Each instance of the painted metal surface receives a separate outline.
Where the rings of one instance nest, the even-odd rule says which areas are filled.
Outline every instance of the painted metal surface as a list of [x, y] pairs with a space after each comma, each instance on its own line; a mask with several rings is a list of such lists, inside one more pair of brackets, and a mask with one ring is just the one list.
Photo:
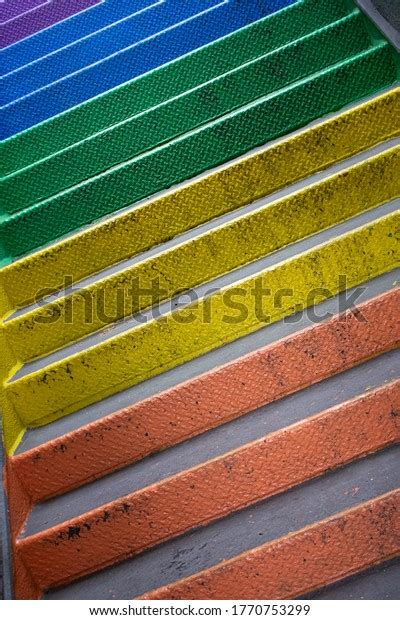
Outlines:
[[[400, 145], [312, 186], [299, 193], [277, 201], [194, 238], [133, 266], [85, 287], [76, 292], [6, 322], [1, 329], [19, 363], [24, 363], [52, 352], [121, 319], [134, 315], [150, 306], [175, 296], [182, 290], [189, 290], [319, 231], [323, 230], [370, 209], [400, 197]], [[152, 291], [152, 284], [157, 277], [157, 287]], [[90, 305], [98, 311], [92, 312], [89, 321]], [[148, 292], [139, 296], [139, 289]]]
[[10, 216], [4, 216], [0, 224], [0, 236], [1, 258], [27, 252], [100, 217], [127, 206], [139, 200], [224, 162], [272, 139], [276, 138], [375, 90], [389, 85], [396, 79], [398, 68], [392, 50], [384, 44], [380, 44], [347, 60], [341, 65], [335, 65], [272, 95], [260, 99], [255, 102], [187, 134], [58, 195]]
[[[127, 119], [122, 123], [109, 129], [29, 167], [8, 176], [0, 182], [0, 204], [4, 206], [4, 213], [15, 213], [137, 156], [236, 109], [335, 63], [367, 49], [370, 44], [364, 21], [358, 11], [346, 18], [274, 52], [263, 55], [191, 90], [180, 80], [181, 95]], [[141, 88], [141, 105], [144, 106], [143, 93]], [[198, 73], [195, 82], [200, 83]]]
[[[363, 458], [264, 501], [190, 532], [97, 573], [45, 593], [44, 598], [49, 599], [97, 598], [110, 600], [111, 606], [113, 599], [137, 597], [180, 580], [258, 547], [331, 517], [339, 512], [354, 508], [360, 504], [374, 499], [397, 488], [398, 482], [393, 471], [399, 454], [399, 447], [394, 447]], [[370, 577], [370, 598], [375, 596], [374, 581]]]
[[[47, 529], [73, 519], [100, 507], [159, 483], [172, 476], [176, 476], [237, 450], [249, 443], [256, 442], [291, 425], [300, 423], [322, 412], [369, 393], [377, 387], [399, 379], [395, 361], [400, 358], [398, 351], [389, 351], [337, 374], [325, 378], [290, 395], [258, 407], [252, 411], [172, 446], [109, 472], [99, 473], [75, 487], [33, 505], [21, 533], [25, 537], [41, 532], [45, 523]], [[397, 452], [398, 448], [389, 447], [383, 453]], [[53, 428], [52, 424], [41, 429], [44, 433]], [[144, 590], [154, 589], [149, 582]], [[21, 445], [18, 456], [25, 452]]]
[[[400, 327], [396, 317], [400, 301], [400, 290], [396, 289], [360, 305], [356, 310], [334, 317], [329, 321], [280, 340], [249, 355], [186, 382], [90, 424], [83, 424], [79, 429], [13, 457], [12, 467], [33, 503], [42, 502], [49, 497], [60, 494], [193, 437], [250, 412], [344, 371], [367, 360], [397, 348], [400, 342]], [[366, 320], [357, 320], [357, 312]], [[341, 342], [346, 343], [346, 348], [342, 349]]]
[[397, 600], [398, 594], [398, 584], [400, 577], [400, 562], [397, 557], [392, 560], [372, 568], [367, 569], [361, 573], [347, 577], [311, 593], [302, 596], [302, 599], [315, 600]]
[[[400, 411], [400, 383], [394, 383], [378, 392], [343, 405], [300, 424], [285, 429], [215, 460], [171, 478], [84, 515], [79, 518], [32, 536], [20, 538], [17, 544], [17, 550], [38, 585], [43, 589], [57, 585], [140, 552], [162, 541], [278, 493], [330, 469], [399, 441], [399, 429], [393, 412]], [[176, 511], [177, 498], [181, 498], [179, 515]]]
[[[46, 366], [45, 361], [40, 370], [7, 383], [3, 386], [3, 409], [5, 421], [5, 441], [9, 449], [13, 449], [20, 438], [20, 424], [28, 426], [46, 423], [125, 388], [136, 384], [226, 343], [259, 329], [267, 321], [274, 322], [291, 313], [296, 306], [305, 307], [339, 292], [343, 286], [339, 276], [346, 273], [348, 286], [355, 286], [370, 278], [394, 269], [399, 263], [398, 229], [400, 214], [394, 213], [296, 257], [240, 282], [240, 298], [246, 312], [239, 323], [234, 304], [225, 302], [237, 293], [238, 287], [231, 286], [193, 304], [111, 338], [87, 350]], [[290, 287], [294, 295], [275, 307], [273, 294], [265, 297], [258, 304], [254, 304], [254, 292], [256, 288], [278, 291]], [[18, 366], [18, 359], [3, 338], [4, 346], [3, 372], [10, 378]], [[311, 299], [308, 291], [319, 287], [320, 293]], [[202, 321], [206, 314], [210, 319]], [[29, 400], [29, 411], [25, 405]]]
[[[290, 395], [258, 407], [252, 411], [174, 445], [112, 471], [101, 473], [77, 486], [33, 505], [20, 535], [26, 537], [41, 532], [45, 523], [47, 529], [78, 517], [103, 505], [113, 503], [123, 497], [200, 466], [209, 461], [217, 459], [250, 443], [258, 441], [291, 425], [300, 423], [322, 412], [369, 393], [377, 387], [399, 379], [395, 361], [400, 359], [399, 351], [388, 351], [342, 372], [302, 388]], [[396, 452], [396, 447], [385, 448], [382, 454]], [[41, 428], [42, 434], [54, 429], [52, 425]], [[149, 581], [143, 591], [155, 588]], [[24, 446], [20, 445], [18, 457], [24, 453]], [[194, 572], [200, 569], [196, 566]], [[36, 432], [31, 430], [30, 435]], [[351, 467], [356, 467], [354, 462]]]
[[35, 9], [40, 6], [45, 4], [49, 2], [49, 0], [3, 0], [0, 7], [0, 24], [5, 23], [11, 20]]
[[98, 4], [102, 0], [50, 0], [49, 2], [41, 4], [32, 11], [21, 15], [1, 25], [1, 48], [5, 48], [39, 31], [49, 27], [73, 15]]
[[163, 2], [166, 0], [104, 0], [93, 6], [90, 10], [81, 12], [52, 26], [14, 44], [12, 48], [5, 49], [0, 51], [0, 64], [4, 75], [16, 70], [76, 41], [106, 27], [113, 22], [128, 16], [135, 12], [142, 10], [157, 3]]
[[[400, 102], [400, 88], [395, 88], [387, 93], [319, 124], [299, 134], [228, 166], [164, 197], [150, 201], [139, 208], [102, 223], [17, 262], [0, 271], [0, 304], [2, 316], [6, 316], [40, 298], [39, 292], [62, 289], [66, 273], [75, 282], [174, 237], [207, 221], [244, 206], [308, 175], [322, 170], [332, 164], [396, 136], [399, 130]], [[252, 184], [246, 183], [246, 179], [252, 179]]]
[[[75, 414], [61, 418], [49, 425], [26, 430], [22, 441], [15, 453], [20, 454], [67, 433], [77, 430], [83, 425], [97, 421], [124, 408], [128, 408], [142, 400], [150, 398], [164, 390], [168, 390], [180, 383], [185, 382], [262, 348], [294, 334], [312, 325], [321, 323], [338, 313], [350, 309], [357, 303], [363, 303], [392, 289], [399, 276], [398, 269], [368, 281], [360, 287], [354, 287], [320, 303], [317, 308], [309, 311], [298, 310], [288, 319], [284, 318], [255, 332], [168, 371], [98, 402], [79, 409]], [[398, 353], [383, 354], [383, 359], [376, 362], [378, 375], [368, 382], [369, 373], [375, 366], [374, 360], [365, 366], [365, 370], [359, 374], [357, 370], [347, 372], [346, 376], [354, 376], [357, 390], [353, 392], [351, 382], [342, 400], [351, 398], [361, 393], [371, 385], [381, 385], [386, 377], [396, 379], [394, 359]], [[341, 224], [341, 230], [333, 229], [322, 233], [324, 241], [335, 237], [339, 232], [344, 232], [345, 226]], [[302, 409], [316, 413], [328, 404], [324, 398], [319, 410], [309, 403], [301, 405]], [[247, 427], [253, 418], [248, 415], [233, 424], [234, 426]], [[87, 339], [75, 343], [72, 349], [76, 353], [87, 346]], [[332, 376], [329, 385], [338, 382], [337, 394], [342, 394], [343, 388], [339, 378]], [[304, 249], [317, 243], [309, 239], [301, 243]], [[205, 441], [203, 448], [211, 458], [214, 453], [207, 450], [209, 444]], [[220, 285], [224, 285], [232, 281], [229, 273]], [[101, 340], [102, 333], [94, 336], [92, 344]], [[247, 268], [243, 268], [244, 274], [239, 274], [235, 281], [248, 274]], [[289, 415], [289, 421], [296, 421], [285, 408], [284, 417]], [[266, 407], [275, 412], [281, 409], [275, 405]], [[37, 362], [40, 369], [40, 360], [29, 364], [31, 371]], [[48, 358], [54, 360], [58, 359], [59, 351]], [[286, 257], [291, 255], [288, 248], [283, 251]], [[291, 397], [287, 397], [284, 404], [291, 402]], [[341, 401], [333, 399], [331, 406]], [[315, 389], [311, 387], [306, 390], [307, 394]], [[258, 437], [251, 435], [249, 441]], [[274, 262], [279, 262], [279, 253]], [[275, 414], [271, 419], [277, 420]], [[226, 449], [234, 447], [229, 444]]]
[[113, 23], [97, 32], [55, 52], [5, 76], [2, 80], [4, 89], [0, 99], [0, 105], [7, 105], [34, 92], [117, 53], [124, 48], [141, 42], [219, 4], [221, 0], [198, 0], [194, 2], [187, 0], [166, 0], [161, 2]]
[[189, 52], [207, 43], [288, 5], [292, 4], [293, 0], [261, 0], [257, 3], [234, 0], [221, 0], [221, 4], [212, 7], [200, 14], [160, 33], [154, 39], [150, 37], [139, 45], [129, 45], [120, 51], [71, 75], [4, 107], [0, 112], [0, 116], [2, 132], [0, 138], [4, 139], [93, 97]]
[[254, 22], [243, 28], [202, 47], [178, 59], [70, 110], [14, 137], [0, 145], [2, 155], [1, 172], [7, 175], [68, 147], [161, 103], [233, 69], [256, 58], [290, 43], [348, 15], [351, 9], [341, 0], [322, 4], [317, 0], [302, 0], [284, 10]]
[[267, 599], [295, 598], [311, 590], [349, 575], [364, 568], [389, 559], [400, 553], [399, 536], [399, 523], [400, 491], [395, 491], [348, 512], [339, 514], [326, 521], [313, 526], [244, 555], [184, 581], [153, 592], [144, 598], [155, 600], [164, 599], [231, 599]]

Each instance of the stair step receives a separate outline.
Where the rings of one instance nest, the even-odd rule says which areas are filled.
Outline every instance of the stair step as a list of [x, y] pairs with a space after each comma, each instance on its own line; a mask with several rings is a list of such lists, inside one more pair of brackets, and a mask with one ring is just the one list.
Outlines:
[[[357, 314], [364, 318], [361, 322], [349, 310], [346, 320], [340, 315], [260, 349], [255, 352], [140, 402], [90, 424], [84, 424], [75, 431], [11, 458], [12, 466], [32, 501], [36, 503], [79, 486], [212, 429], [313, 385], [398, 347], [400, 335], [396, 312], [400, 297], [400, 289], [395, 289], [357, 306]], [[370, 384], [377, 384], [363, 364], [360, 373], [366, 375]], [[272, 372], [273, 367], [279, 369], [278, 374]], [[364, 384], [360, 377], [356, 383]], [[390, 376], [388, 368], [384, 371]]]
[[57, 2], [50, 0], [50, 2], [43, 3], [30, 13], [21, 14], [13, 19], [2, 25], [2, 47], [10, 46], [19, 42], [19, 41], [55, 24], [67, 18], [98, 4], [101, 0], [57, 0]]
[[[2, 108], [0, 116], [1, 131], [0, 139], [5, 139], [36, 124], [123, 83], [189, 52], [215, 39], [227, 34], [293, 3], [293, 0], [262, 0], [256, 3], [251, 2], [239, 3], [235, 0], [227, 0], [192, 18], [177, 24], [175, 28], [168, 28], [155, 37], [143, 41], [141, 45], [130, 45], [106, 58], [68, 76]], [[188, 2], [192, 7], [194, 3]]]
[[[100, 507], [117, 501], [126, 496], [141, 493], [147, 488], [162, 485], [167, 479], [180, 477], [212, 460], [223, 460], [228, 453], [246, 454], [249, 458], [254, 453], [244, 451], [248, 444], [259, 443], [295, 424], [308, 423], [311, 417], [318, 415], [325, 410], [341, 407], [344, 401], [363, 398], [372, 394], [371, 384], [383, 390], [387, 382], [399, 380], [393, 366], [400, 357], [392, 352], [341, 375], [341, 379], [332, 377], [308, 389], [302, 390], [287, 400], [280, 400], [272, 406], [259, 408], [233, 422], [174, 446], [115, 471], [101, 472], [101, 463], [96, 478], [91, 482], [85, 479], [80, 487], [34, 505], [20, 535], [25, 538], [62, 524]], [[362, 382], [358, 390], [350, 385], [351, 377]], [[11, 463], [16, 475], [21, 479], [19, 470]], [[23, 481], [24, 492], [29, 493], [29, 486]], [[338, 391], [336, 398], [331, 396], [335, 386]], [[125, 440], [120, 432], [119, 444]], [[74, 462], [70, 467], [77, 467], [80, 463]], [[327, 395], [325, 401], [323, 397], [324, 390]]]
[[141, 598], [149, 600], [243, 599], [264, 600], [291, 599], [365, 568], [385, 561], [400, 553], [399, 530], [400, 491], [398, 490], [373, 500], [350, 511], [338, 514], [327, 520], [252, 551], [192, 577], [152, 592]]
[[228, 160], [336, 109], [380, 87], [387, 86], [396, 79], [397, 67], [391, 48], [385, 45], [378, 45], [369, 50], [276, 93], [206, 125], [171, 142], [54, 197], [4, 219], [0, 223], [0, 238], [3, 258], [8, 256], [15, 240], [18, 236], [18, 247], [25, 243], [25, 249], [18, 252], [28, 251], [94, 220], [126, 206]]
[[342, 20], [277, 51], [260, 57], [192, 90], [157, 107], [130, 118], [108, 130], [6, 178], [0, 181], [0, 200], [5, 212], [9, 214], [22, 210], [103, 172], [110, 168], [145, 152], [272, 92], [280, 89], [295, 81], [365, 50], [371, 45], [362, 16], [356, 12]]
[[43, 4], [43, 0], [9, 0], [6, 5], [0, 7], [0, 23], [3, 24], [9, 21], [27, 13], [35, 9], [42, 4]]
[[5, 76], [2, 81], [4, 86], [0, 100], [0, 106], [8, 105], [34, 92], [104, 59], [129, 46], [137, 44], [159, 33], [220, 4], [220, 0], [201, 0], [194, 3], [187, 0], [166, 0], [145, 10], [126, 17], [113, 23], [88, 37], [79, 40], [66, 48], [62, 48], [24, 67]]
[[60, 525], [17, 541], [17, 549], [36, 582], [44, 589], [54, 586], [143, 551], [172, 537], [274, 495], [350, 461], [399, 442], [399, 429], [395, 413], [400, 410], [400, 382], [395, 382], [378, 390], [275, 433], [191, 470], [186, 471]]
[[[260, 0], [244, 3], [233, 0], [137, 0], [136, 11], [124, 1], [93, 1], [93, 8], [15, 45], [15, 71], [7, 71], [1, 120], [6, 140], [1, 144], [0, 215], [0, 403], [5, 453], [4, 476], [10, 520], [13, 593], [17, 599], [272, 599], [338, 597], [354, 578], [354, 597], [369, 583], [376, 598], [386, 569], [393, 578], [400, 551], [398, 461], [400, 446], [399, 306], [400, 154], [400, 56], [382, 34], [353, 0]], [[13, 55], [9, 48], [0, 52], [7, 68]]]
[[310, 600], [370, 600], [373, 594], [374, 600], [395, 600], [397, 595], [398, 586], [397, 585], [400, 579], [400, 558], [396, 558], [388, 561], [336, 582], [311, 593], [302, 596], [303, 599]]
[[[157, 3], [160, 0], [136, 0], [133, 7], [131, 0], [104, 0], [99, 4], [95, 4], [90, 11], [83, 11], [68, 19], [53, 25], [51, 29], [46, 29], [38, 32], [33, 36], [20, 41], [11, 48], [6, 48], [0, 51], [1, 64], [5, 75], [14, 71], [80, 39], [90, 35], [116, 21]], [[43, 0], [32, 0], [39, 3], [43, 5]], [[22, 1], [16, 0], [20, 6]]]
[[[399, 264], [398, 243], [393, 232], [398, 225], [400, 213], [393, 213], [292, 258], [240, 282], [242, 303], [246, 313], [246, 320], [237, 325], [237, 309], [224, 303], [228, 295], [237, 294], [237, 286], [233, 285], [197, 302], [108, 339], [86, 350], [43, 367], [32, 373], [6, 383], [3, 392], [5, 400], [4, 412], [6, 435], [8, 423], [12, 427], [19, 418], [25, 426], [43, 424], [77, 410], [81, 407], [136, 384], [245, 335], [260, 329], [266, 321], [273, 322], [293, 313], [295, 307], [313, 305], [317, 299], [310, 299], [309, 290], [324, 287], [324, 293], [320, 299], [336, 295], [344, 287], [339, 274], [347, 274], [346, 288], [355, 286], [371, 278], [394, 269]], [[274, 291], [291, 288], [293, 296], [282, 301], [278, 310], [274, 305], [274, 296], [263, 297], [259, 308], [254, 305], [254, 291], [259, 287]], [[16, 439], [9, 437], [7, 445], [13, 445]], [[210, 320], [201, 320], [211, 311]], [[190, 311], [190, 322], [186, 319]], [[30, 402], [29, 411], [25, 406]]]
[[[76, 292], [6, 322], [2, 329], [19, 361], [25, 363], [57, 350], [105, 327], [176, 296], [182, 290], [189, 290], [270, 254], [286, 246], [355, 216], [379, 205], [400, 197], [400, 146], [397, 146], [297, 193], [272, 203], [159, 254], [80, 289]], [[93, 309], [90, 317], [89, 299]], [[157, 286], [152, 285], [157, 276]]]
[[[12, 264], [0, 272], [1, 313], [6, 316], [36, 300], [40, 301], [46, 291], [56, 291], [65, 286], [65, 274], [70, 274], [73, 283], [146, 250], [192, 228], [275, 192], [282, 187], [321, 170], [332, 164], [398, 135], [400, 110], [400, 88], [396, 88], [358, 106], [246, 158], [164, 197], [150, 201], [136, 209], [80, 233], [44, 250]], [[176, 210], [186, 214], [185, 219], [176, 216]]]
[[[254, 22], [190, 53], [122, 85], [66, 112], [11, 138], [0, 145], [0, 150], [3, 154], [1, 168], [2, 174], [7, 175], [92, 136], [162, 103], [260, 56], [284, 46], [348, 15], [350, 10], [348, 4], [342, 0], [335, 0], [328, 3], [317, 0], [301, 0], [283, 10]], [[107, 0], [105, 7], [111, 4], [114, 13], [120, 5], [127, 7], [125, 2]], [[0, 53], [3, 64], [5, 51]], [[132, 2], [127, 0], [131, 11]]]
[[339, 512], [351, 509], [392, 491], [398, 487], [396, 467], [400, 451], [398, 445], [352, 462], [282, 493], [180, 536], [155, 547], [145, 552], [49, 591], [44, 594], [45, 599], [132, 599], [192, 575], [280, 538], [326, 519]]

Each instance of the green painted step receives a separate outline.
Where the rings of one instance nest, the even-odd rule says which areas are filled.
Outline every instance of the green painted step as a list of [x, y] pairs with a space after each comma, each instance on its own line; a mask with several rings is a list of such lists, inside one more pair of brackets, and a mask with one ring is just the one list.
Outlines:
[[112, 128], [0, 181], [0, 207], [3, 212], [11, 214], [35, 204], [83, 181], [200, 126], [323, 68], [344, 60], [372, 46], [365, 25], [365, 19], [357, 10], [353, 14], [304, 38], [248, 63], [218, 78]]
[[238, 31], [164, 66], [97, 97], [3, 142], [0, 146], [1, 159], [0, 170], [2, 175], [9, 174], [133, 116], [197, 86], [243, 64], [308, 34], [348, 14], [355, 5], [349, 0], [300, 0], [299, 2], [275, 14], [260, 20]]
[[398, 56], [387, 43], [379, 43], [370, 49], [266, 97], [206, 125], [67, 191], [51, 199], [31, 207], [0, 222], [0, 259], [4, 262], [12, 257], [26, 253], [132, 203], [229, 160], [308, 123], [351, 102], [373, 93], [394, 83], [399, 77]]

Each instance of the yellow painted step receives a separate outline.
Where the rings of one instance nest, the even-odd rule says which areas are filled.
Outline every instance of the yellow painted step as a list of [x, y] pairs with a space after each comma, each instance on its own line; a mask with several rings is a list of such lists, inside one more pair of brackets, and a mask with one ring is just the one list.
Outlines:
[[17, 438], [7, 432], [13, 419], [21, 419], [25, 426], [43, 425], [194, 358], [222, 345], [261, 328], [267, 323], [277, 321], [299, 309], [313, 305], [340, 292], [345, 286], [349, 288], [393, 269], [400, 263], [400, 213], [398, 212], [374, 221], [347, 234], [270, 268], [257, 275], [225, 288], [209, 297], [112, 338], [83, 352], [71, 356], [5, 385], [4, 391], [7, 447], [12, 449]]
[[[181, 291], [191, 289], [292, 243], [400, 196], [400, 146], [396, 146], [351, 168], [338, 173], [305, 189], [234, 220], [149, 259], [145, 260], [69, 295], [7, 322], [0, 327], [19, 361], [23, 363], [52, 352], [121, 319], [172, 297]], [[152, 292], [138, 295], [139, 289]]]
[[63, 288], [66, 275], [70, 275], [75, 282], [176, 236], [203, 223], [272, 193], [280, 188], [383, 141], [400, 135], [400, 88], [394, 88], [389, 92], [319, 124], [241, 161], [227, 166], [221, 170], [161, 198], [151, 200], [135, 208], [8, 266], [0, 270], [0, 315], [5, 316], [53, 291]]

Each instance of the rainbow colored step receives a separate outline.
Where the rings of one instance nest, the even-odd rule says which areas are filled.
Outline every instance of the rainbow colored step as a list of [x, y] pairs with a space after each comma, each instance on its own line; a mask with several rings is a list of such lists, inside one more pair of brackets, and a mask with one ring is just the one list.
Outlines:
[[119, 52], [129, 46], [136, 45], [141, 42], [198, 15], [218, 5], [219, 0], [200, 0], [194, 3], [187, 0], [165, 0], [164, 2], [148, 7], [147, 10], [133, 12], [131, 16], [117, 21], [85, 38], [79, 40], [17, 70], [3, 78], [3, 90], [0, 100], [2, 106], [8, 105], [30, 94], [47, 86]]
[[[134, 4], [131, 0], [104, 0], [92, 7], [90, 11], [79, 12], [68, 20], [63, 20], [51, 28], [40, 31], [33, 35], [14, 44], [13, 48], [6, 48], [0, 51], [0, 62], [2, 69], [2, 74], [7, 74], [18, 69], [78, 40], [106, 27], [118, 20], [157, 4], [160, 0], [135, 0]], [[31, 0], [41, 5], [44, 0]], [[17, 5], [22, 5], [20, 1], [16, 0]]]
[[[393, 83], [398, 77], [399, 57], [389, 45], [372, 39], [364, 19], [355, 13], [332, 25], [292, 44], [260, 57], [192, 90], [145, 110], [83, 143], [12, 174], [1, 182], [0, 257], [4, 262], [41, 246], [100, 218], [187, 179], [299, 127], [352, 101]], [[161, 90], [171, 71], [180, 72], [181, 63], [192, 65], [198, 60], [195, 55], [193, 61], [188, 57], [153, 75]], [[278, 14], [291, 29], [291, 20], [298, 17], [299, 3]], [[35, 130], [14, 140], [16, 145], [34, 140]], [[12, 140], [4, 144], [4, 154], [15, 148]], [[226, 44], [233, 52], [236, 41], [233, 37]], [[273, 15], [265, 21], [271, 27], [275, 19]], [[44, 124], [36, 130], [45, 134], [47, 130]], [[316, 4], [306, 1], [302, 8]], [[324, 50], [323, 55], [317, 51], [321, 44]], [[214, 53], [211, 45], [208, 54]]]
[[[261, 0], [256, 3], [240, 3], [236, 0], [225, 0], [216, 5], [214, 0], [198, 0], [195, 4], [189, 0], [179, 0], [164, 0], [178, 6], [178, 13], [175, 19], [179, 22], [179, 15], [183, 18], [182, 5], [187, 7], [186, 17], [200, 5], [210, 9], [199, 14], [196, 19], [188, 19], [176, 24], [176, 28], [165, 28], [154, 41], [150, 38], [137, 45], [128, 43], [130, 33], [129, 23], [122, 22], [114, 28], [127, 30], [125, 47], [101, 61], [88, 66], [50, 85], [4, 107], [0, 112], [1, 133], [0, 138], [4, 139], [112, 88], [205, 44], [292, 3], [294, 0]], [[118, 37], [112, 36], [109, 41], [111, 48], [118, 47]], [[156, 19], [153, 23], [153, 31], [158, 32], [158, 23]], [[103, 31], [99, 36], [108, 38], [108, 31]], [[85, 41], [75, 43], [78, 47], [86, 45]], [[173, 16], [167, 12], [167, 20], [173, 21]], [[142, 18], [138, 15], [130, 18], [135, 21]], [[163, 5], [154, 8], [155, 12], [162, 9]], [[93, 51], [89, 44], [89, 51]], [[38, 80], [42, 77], [39, 73]], [[123, 35], [122, 45], [125, 39]]]

